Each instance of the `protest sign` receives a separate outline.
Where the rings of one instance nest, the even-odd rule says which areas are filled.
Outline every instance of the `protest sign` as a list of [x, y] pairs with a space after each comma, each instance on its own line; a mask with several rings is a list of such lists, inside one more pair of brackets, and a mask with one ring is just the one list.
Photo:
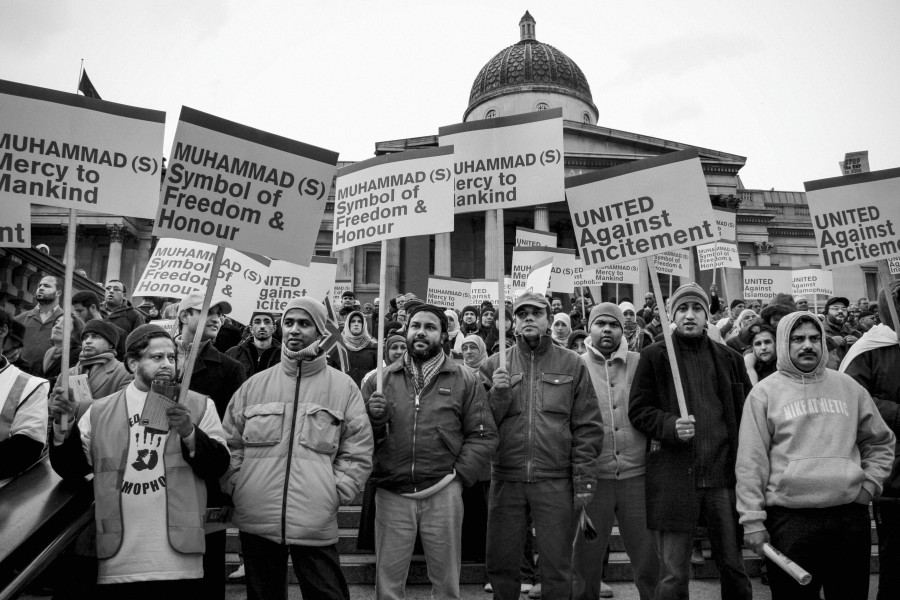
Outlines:
[[429, 275], [428, 288], [426, 298], [426, 303], [461, 311], [466, 306], [471, 304], [471, 281], [466, 279]]
[[172, 237], [222, 245], [304, 265], [310, 263], [337, 161], [337, 153], [248, 127], [183, 106], [176, 131], [165, 179], [159, 194], [159, 205], [152, 234], [162, 237]]
[[336, 251], [364, 244], [403, 237], [452, 231], [454, 225], [452, 168], [453, 164], [453, 147], [441, 147], [418, 151], [412, 151], [383, 155], [339, 169], [336, 184], [333, 247]]
[[748, 299], [758, 299], [767, 301], [779, 293], [790, 294], [792, 289], [792, 272], [789, 268], [769, 267], [755, 267], [743, 269], [743, 298]]
[[669, 275], [675, 275], [681, 277], [690, 277], [690, 264], [692, 257], [690, 250], [672, 250], [657, 254], [653, 258], [655, 268], [657, 272]]
[[571, 293], [575, 286], [575, 269], [577, 258], [575, 250], [540, 246], [525, 246], [523, 247], [514, 247], [512, 261], [512, 290], [514, 294], [526, 288], [525, 282], [529, 274], [537, 263], [547, 258], [553, 258], [552, 275], [548, 289]]
[[805, 269], [792, 271], [792, 295], [821, 294], [830, 296], [834, 295], [833, 272], [819, 269]]
[[870, 172], [868, 157], [868, 151], [861, 151], [859, 152], [850, 152], [845, 154], [845, 160], [839, 162], [840, 167], [843, 175], [849, 175]]
[[894, 256], [887, 259], [890, 274], [900, 274], [900, 256]]
[[471, 293], [470, 291], [471, 304], [478, 306], [486, 300], [497, 307], [499, 303], [498, 281], [494, 279], [473, 279], [471, 282]]
[[579, 259], [576, 264], [574, 287], [599, 286], [603, 283], [640, 284], [640, 265], [639, 261], [635, 261], [604, 266], [598, 269], [589, 268], [585, 269], [582, 265]]
[[889, 258], [900, 254], [900, 204], [896, 201], [900, 193], [900, 168], [892, 169], [806, 182], [805, 186], [813, 228], [823, 267], [827, 270]]
[[0, 247], [31, 247], [31, 210], [30, 203], [18, 200], [5, 203], [2, 221], [0, 221]]
[[71, 209], [153, 219], [158, 196], [164, 133], [165, 113], [7, 81], [0, 80], [0, 200], [3, 205], [34, 203]]
[[277, 313], [281, 313], [292, 299], [300, 297], [309, 296], [321, 302], [334, 290], [337, 265], [337, 258], [313, 256], [308, 266], [300, 265], [280, 260], [273, 260], [255, 298], [255, 310]]
[[352, 292], [352, 280], [335, 280], [335, 284], [334, 284], [330, 299], [333, 305], [339, 307], [342, 305], [342, 296], [344, 292], [348, 291]]
[[[194, 292], [204, 292], [210, 281], [210, 273], [217, 248], [213, 245], [170, 238], [163, 238], [157, 244], [132, 294], [137, 297], [156, 296], [160, 297], [183, 298]], [[263, 257], [251, 256], [235, 250], [225, 249], [215, 284], [214, 298], [228, 301], [232, 307], [231, 317], [239, 322], [247, 324], [256, 306], [256, 298], [269, 266], [269, 261]]]
[[736, 212], [729, 209], [719, 208], [714, 208], [713, 212], [715, 216], [719, 239], [733, 241], [737, 240], [736, 231]]
[[700, 271], [722, 268], [741, 268], [737, 246], [735, 244], [726, 242], [713, 242], [715, 243], [697, 246], [697, 251], [699, 267]]
[[557, 108], [544, 111], [476, 121], [446, 126], [439, 129], [439, 146], [453, 146], [454, 204], [456, 213], [468, 213], [500, 208], [516, 208], [550, 203], [563, 200], [564, 163], [562, 109]]
[[686, 150], [600, 170], [566, 179], [566, 195], [582, 257], [585, 267], [625, 262], [665, 251], [693, 246], [718, 240], [718, 233], [706, 183], [696, 150]]
[[557, 247], [557, 235], [554, 233], [525, 228], [516, 226], [515, 231], [515, 246], [532, 246]]
[[525, 287], [522, 293], [529, 291], [545, 295], [548, 293], [554, 260], [552, 257], [548, 257], [533, 265], [525, 283]]

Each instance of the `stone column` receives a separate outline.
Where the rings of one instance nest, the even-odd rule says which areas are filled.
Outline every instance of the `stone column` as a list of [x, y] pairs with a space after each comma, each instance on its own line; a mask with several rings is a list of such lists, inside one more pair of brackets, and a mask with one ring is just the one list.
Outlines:
[[400, 239], [392, 239], [387, 241], [385, 255], [381, 258], [386, 261], [386, 275], [385, 288], [388, 301], [392, 298], [395, 298], [400, 292]]
[[449, 277], [451, 273], [451, 235], [448, 231], [444, 233], [435, 234], [435, 258], [434, 275]]
[[119, 280], [120, 276], [124, 235], [124, 231], [121, 225], [113, 224], [107, 226], [110, 238], [110, 247], [106, 275], [103, 283], [113, 280]]
[[142, 275], [150, 259], [151, 255], [152, 236], [149, 231], [142, 232], [138, 241], [135, 270], [135, 280], [135, 285]]
[[497, 244], [497, 214], [495, 210], [487, 210], [485, 213], [485, 278], [490, 279], [497, 279], [499, 272], [498, 266], [499, 258]]
[[534, 229], [540, 231], [545, 231], [549, 232], [549, 210], [547, 205], [536, 205], [534, 208]]

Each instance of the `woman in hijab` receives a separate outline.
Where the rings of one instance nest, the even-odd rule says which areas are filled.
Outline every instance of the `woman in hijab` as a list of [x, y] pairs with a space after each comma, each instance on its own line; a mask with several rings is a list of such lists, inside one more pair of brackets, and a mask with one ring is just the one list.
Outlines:
[[368, 372], [376, 366], [377, 356], [377, 343], [367, 331], [363, 314], [359, 311], [352, 311], [348, 316], [342, 334], [344, 344], [347, 350], [348, 358], [348, 374], [359, 387], [363, 378]]
[[449, 309], [444, 311], [448, 321], [448, 333], [447, 338], [443, 345], [445, 354], [453, 358], [460, 358], [462, 339], [466, 336], [460, 335], [460, 328], [457, 314], [455, 310]]
[[[50, 338], [52, 345], [45, 354], [39, 376], [47, 379], [50, 383], [50, 390], [54, 387], [57, 378], [61, 371], [61, 367], [63, 343], [63, 317], [59, 316], [55, 322], [51, 331]], [[69, 363], [66, 368], [70, 368], [76, 365], [81, 351], [81, 338], [84, 326], [83, 321], [72, 314], [72, 329], [70, 339], [70, 346]]]
[[464, 365], [477, 374], [482, 365], [486, 362], [487, 358], [486, 346], [481, 337], [475, 334], [471, 334], [463, 339], [461, 345], [461, 351]]
[[571, 332], [571, 322], [570, 317], [568, 314], [560, 312], [555, 315], [551, 326], [551, 333], [552, 341], [557, 345], [561, 347], [566, 348], [568, 341], [568, 337]]
[[[401, 335], [394, 334], [387, 337], [384, 342], [384, 352], [383, 361], [385, 367], [390, 365], [400, 358], [407, 349], [406, 339]], [[361, 389], [372, 376], [373, 378], [378, 371], [375, 367], [364, 376], [360, 386]]]
[[623, 326], [623, 334], [628, 344], [628, 350], [634, 352], [640, 352], [648, 343], [648, 337], [643, 328], [638, 322], [637, 312], [632, 302], [624, 301], [618, 305], [623, 312], [625, 319]]

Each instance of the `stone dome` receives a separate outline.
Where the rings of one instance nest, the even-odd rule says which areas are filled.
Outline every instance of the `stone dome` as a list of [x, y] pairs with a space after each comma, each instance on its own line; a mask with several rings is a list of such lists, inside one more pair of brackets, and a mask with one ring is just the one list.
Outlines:
[[480, 70], [472, 85], [469, 102], [463, 119], [467, 119], [472, 110], [486, 101], [505, 94], [526, 91], [545, 91], [570, 95], [584, 102], [592, 108], [595, 116], [598, 112], [593, 102], [590, 86], [584, 74], [575, 62], [560, 50], [548, 44], [537, 41], [534, 35], [534, 20], [527, 11], [520, 21], [520, 41], [500, 51]]

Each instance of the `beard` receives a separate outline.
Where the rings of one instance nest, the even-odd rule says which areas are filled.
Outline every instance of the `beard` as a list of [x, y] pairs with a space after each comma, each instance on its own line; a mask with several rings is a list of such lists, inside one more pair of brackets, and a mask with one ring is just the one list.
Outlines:
[[412, 343], [408, 344], [408, 351], [411, 357], [418, 362], [425, 362], [435, 357], [440, 352], [442, 352], [441, 344], [429, 344], [425, 349], [419, 349], [415, 348], [415, 339]]
[[169, 382], [174, 382], [176, 377], [174, 365], [171, 370], [165, 370], [161, 369], [153, 371], [153, 370], [138, 366], [135, 373], [135, 378], [140, 380], [143, 385], [149, 389], [154, 380]]

